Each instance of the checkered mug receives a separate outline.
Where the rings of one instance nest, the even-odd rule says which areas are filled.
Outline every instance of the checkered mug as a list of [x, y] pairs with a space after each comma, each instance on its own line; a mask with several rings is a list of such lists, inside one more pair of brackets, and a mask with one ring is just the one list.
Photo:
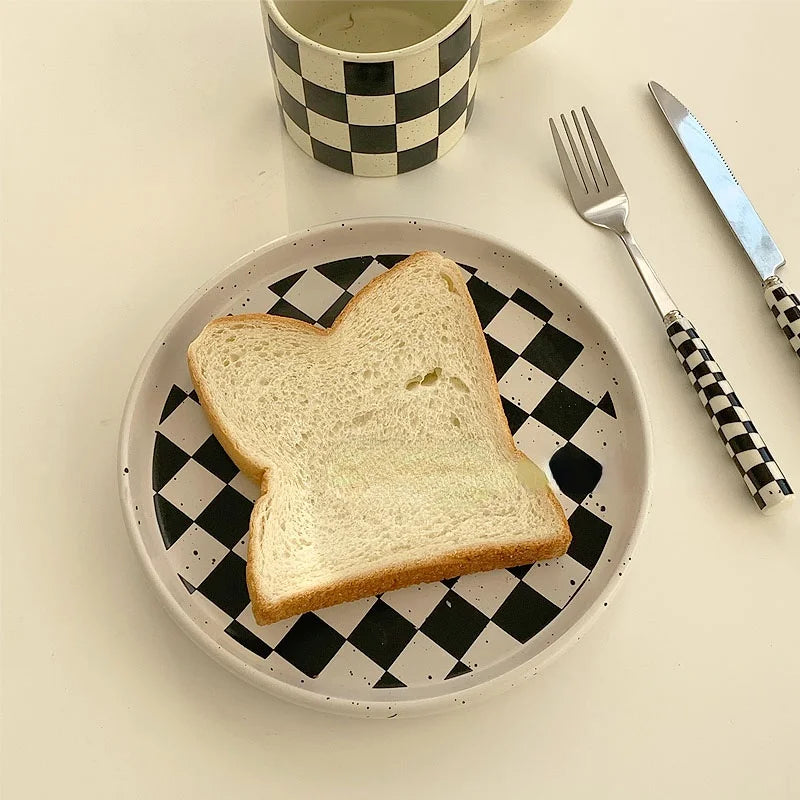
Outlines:
[[278, 106], [289, 137], [309, 156], [335, 169], [361, 176], [389, 176], [407, 172], [435, 161], [455, 146], [469, 123], [474, 109], [478, 62], [496, 59], [538, 38], [562, 17], [573, 0], [496, 0], [484, 6], [484, 0], [260, 0]]

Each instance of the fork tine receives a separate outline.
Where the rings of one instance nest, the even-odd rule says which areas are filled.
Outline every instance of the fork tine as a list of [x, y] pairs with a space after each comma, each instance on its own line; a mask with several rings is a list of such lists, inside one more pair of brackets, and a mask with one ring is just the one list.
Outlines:
[[605, 147], [594, 123], [585, 105], [582, 109], [600, 164], [609, 187], [622, 188], [621, 182], [613, 166], [613, 164]]
[[595, 187], [587, 172], [581, 156], [578, 150], [570, 128], [567, 119], [563, 113], [560, 117], [576, 163], [587, 193], [590, 193]]
[[591, 149], [588, 145], [583, 129], [576, 112], [572, 110], [571, 115], [580, 140], [590, 169], [594, 180], [595, 186], [599, 192], [602, 186], [606, 183], [602, 173], [599, 169]]
[[588, 195], [585, 187], [581, 182], [573, 167], [554, 120], [550, 117], [549, 121], [550, 127], [561, 168], [571, 196], [574, 202], [579, 197]]

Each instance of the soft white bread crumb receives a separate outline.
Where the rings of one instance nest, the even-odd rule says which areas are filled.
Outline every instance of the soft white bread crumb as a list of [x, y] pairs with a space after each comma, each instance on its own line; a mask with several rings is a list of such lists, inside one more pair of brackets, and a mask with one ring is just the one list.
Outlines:
[[438, 580], [468, 572], [505, 567], [563, 554], [571, 540], [565, 517], [542, 472], [515, 448], [503, 411], [486, 344], [472, 301], [457, 264], [433, 252], [417, 253], [368, 285], [345, 309], [329, 332], [269, 314], [228, 317], [211, 322], [188, 349], [192, 380], [218, 438], [239, 467], [263, 485], [251, 518], [247, 576], [255, 618], [261, 625], [305, 611], [423, 581]]

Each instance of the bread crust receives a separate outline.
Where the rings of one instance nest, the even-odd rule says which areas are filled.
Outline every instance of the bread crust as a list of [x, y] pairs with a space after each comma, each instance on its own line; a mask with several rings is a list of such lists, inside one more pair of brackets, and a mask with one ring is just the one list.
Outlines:
[[[548, 499], [561, 520], [560, 532], [547, 541], [501, 545], [494, 543], [475, 548], [465, 548], [432, 560], [413, 560], [392, 568], [365, 573], [272, 602], [261, 592], [253, 566], [254, 536], [249, 536], [246, 578], [255, 620], [261, 626], [292, 616], [419, 583], [443, 580], [471, 573], [518, 566], [563, 555], [571, 543], [571, 535], [564, 510], [548, 486]], [[266, 314], [247, 314], [220, 318], [210, 321], [206, 328], [243, 321], [268, 322], [276, 327], [292, 328], [320, 337], [332, 336], [357, 305], [366, 300], [392, 274], [412, 267], [419, 261], [433, 257], [441, 260], [441, 266], [459, 275], [453, 287], [466, 300], [478, 337], [481, 357], [488, 374], [493, 376], [494, 369], [479, 317], [455, 262], [431, 251], [418, 251], [398, 264], [391, 270], [374, 278], [349, 301], [328, 330], [298, 320]], [[226, 452], [241, 471], [260, 484], [262, 501], [269, 489], [269, 470], [249, 460], [236, 444], [223, 422], [215, 414], [194, 353], [195, 340], [189, 347], [188, 360], [190, 375], [213, 432]], [[493, 408], [509, 457], [518, 461], [527, 457], [516, 447], [505, 415], [496, 381], [492, 380]]]
[[501, 545], [494, 544], [476, 548], [465, 548], [432, 561], [414, 561], [395, 568], [375, 571], [343, 580], [289, 597], [273, 603], [259, 593], [250, 591], [254, 616], [259, 625], [268, 624], [295, 615], [421, 583], [440, 581], [472, 573], [523, 565], [564, 555], [571, 537], [566, 526], [559, 536], [544, 542]]

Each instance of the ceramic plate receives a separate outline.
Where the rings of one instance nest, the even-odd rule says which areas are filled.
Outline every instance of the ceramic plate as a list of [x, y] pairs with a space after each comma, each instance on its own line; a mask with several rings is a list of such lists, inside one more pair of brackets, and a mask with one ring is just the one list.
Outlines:
[[[288, 700], [332, 712], [385, 717], [424, 713], [462, 706], [533, 675], [575, 638], [604, 605], [628, 566], [649, 496], [650, 466], [649, 424], [637, 378], [612, 333], [579, 292], [528, 256], [485, 235], [443, 223], [392, 218], [375, 218], [328, 225], [278, 240], [246, 256], [194, 294], [170, 320], [146, 356], [134, 382], [123, 419], [119, 448], [120, 494], [131, 539], [159, 596], [178, 623], [201, 647], [241, 677]], [[412, 587], [260, 627], [254, 622], [244, 580], [249, 515], [259, 489], [237, 470], [212, 435], [188, 376], [186, 347], [211, 318], [239, 312], [269, 312], [328, 327], [358, 289], [410, 253], [422, 249], [438, 250], [460, 263], [486, 335], [508, 420], [518, 446], [552, 474], [555, 489], [568, 517], [574, 539], [566, 556], [548, 562]]]

